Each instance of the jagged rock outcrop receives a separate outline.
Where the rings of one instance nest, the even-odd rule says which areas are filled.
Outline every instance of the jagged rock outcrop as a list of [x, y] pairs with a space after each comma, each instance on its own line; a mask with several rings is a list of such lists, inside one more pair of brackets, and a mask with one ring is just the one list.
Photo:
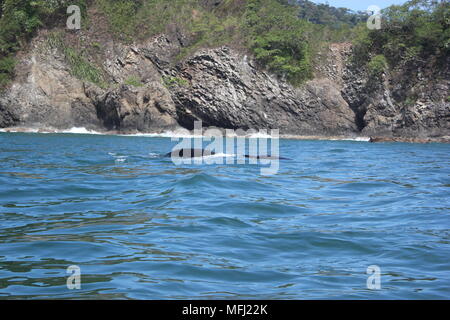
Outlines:
[[[32, 50], [20, 60], [16, 70], [17, 76], [14, 84], [0, 95], [0, 127], [19, 126], [23, 127], [57, 129], [66, 129], [74, 127], [84, 127], [88, 129], [102, 131], [118, 131], [126, 133], [139, 132], [161, 131], [177, 127], [175, 106], [168, 91], [161, 82], [161, 78], [151, 61], [136, 52], [136, 48], [110, 45], [111, 59], [105, 60], [104, 64], [110, 78], [115, 84], [109, 88], [103, 89], [93, 84], [79, 80], [70, 73], [70, 68], [61, 53], [57, 50], [50, 49], [46, 44], [44, 36], [35, 40], [32, 44]], [[123, 84], [132, 76], [141, 82], [135, 86]]]
[[177, 86], [171, 91], [177, 106], [178, 120], [185, 127], [191, 127], [194, 120], [202, 120], [206, 126], [249, 129], [250, 128], [280, 128], [283, 133], [300, 134], [344, 134], [354, 132], [356, 128], [353, 121], [354, 115], [340, 95], [338, 88], [328, 79], [316, 79], [307, 83], [301, 88], [297, 89], [267, 73], [258, 69], [250, 58], [233, 51], [226, 47], [210, 50], [202, 50], [189, 59], [177, 66], [174, 72], [176, 76], [185, 80], [188, 84], [184, 86]]
[[0, 104], [0, 128], [5, 128], [13, 126], [17, 123], [19, 122], [19, 115], [14, 112], [7, 104], [4, 105]]
[[90, 99], [85, 95], [83, 82], [71, 76], [67, 66], [61, 57], [55, 51], [51, 55], [42, 53], [36, 46], [31, 54], [21, 59], [16, 69], [17, 76], [16, 80], [10, 88], [0, 95], [0, 110], [2, 110], [0, 118], [4, 119], [0, 125], [4, 127], [15, 125], [20, 125], [32, 127], [42, 127], [65, 128], [77, 127], [97, 128], [100, 124], [96, 114], [96, 110]]
[[[390, 137], [437, 137], [450, 136], [450, 107], [447, 95], [449, 88], [448, 65], [436, 75], [431, 67], [419, 68], [416, 79], [404, 78], [412, 72], [401, 69], [387, 71], [378, 78], [371, 76], [368, 71], [352, 62], [352, 49], [350, 44], [334, 44], [324, 53], [316, 70], [314, 79], [297, 88], [263, 70], [251, 57], [228, 47], [199, 50], [179, 62], [175, 62], [182, 48], [190, 40], [175, 32], [169, 36], [161, 35], [140, 44], [128, 45], [108, 41], [103, 44], [102, 67], [109, 86], [104, 88], [84, 82], [71, 75], [70, 68], [59, 51], [45, 47], [46, 35], [42, 34], [33, 41], [29, 52], [23, 55], [16, 69], [16, 79], [12, 86], [0, 95], [0, 127], [23, 126], [62, 128], [83, 127], [90, 129], [125, 132], [160, 132], [181, 126], [192, 130], [195, 120], [202, 120], [204, 125], [226, 128], [280, 129], [282, 134], [327, 136], [336, 135], [356, 135]], [[415, 97], [414, 102], [407, 99], [411, 96]]]
[[438, 69], [434, 62], [430, 61], [421, 66], [411, 66], [404, 62], [393, 70], [386, 69], [382, 74], [371, 75], [366, 68], [357, 63], [352, 63], [351, 50], [347, 55], [343, 76], [344, 84], [342, 92], [344, 98], [355, 112], [357, 125], [362, 134], [366, 136], [391, 137], [393, 141], [402, 136], [406, 142], [411, 138], [422, 140], [428, 137], [448, 137], [450, 133], [450, 103], [448, 93], [450, 89], [450, 75], [449, 64]]
[[101, 119], [103, 126], [108, 130], [112, 130], [124, 132], [137, 132], [162, 131], [172, 129], [177, 127], [177, 123], [174, 117], [176, 112], [174, 104], [167, 90], [158, 82], [151, 82], [142, 87], [136, 87], [129, 85], [123, 85], [116, 89], [104, 91], [100, 94], [94, 90], [86, 92], [96, 106], [98, 118]]

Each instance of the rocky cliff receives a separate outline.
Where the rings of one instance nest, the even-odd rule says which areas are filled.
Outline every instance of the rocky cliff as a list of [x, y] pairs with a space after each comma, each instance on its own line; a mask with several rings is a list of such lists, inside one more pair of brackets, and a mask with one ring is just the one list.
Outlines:
[[279, 128], [282, 134], [317, 136], [372, 136], [399, 139], [448, 139], [450, 132], [449, 70], [447, 66], [438, 71], [426, 65], [416, 66], [403, 65], [395, 70], [388, 70], [375, 77], [352, 60], [352, 46], [348, 44], [334, 44], [317, 56], [315, 78], [296, 88], [264, 70], [245, 52], [229, 47], [199, 49], [185, 58], [178, 59], [185, 43], [180, 35], [160, 35], [138, 44], [125, 45], [104, 37], [100, 40], [83, 31], [66, 35], [66, 41], [83, 38], [84, 51], [95, 42], [96, 52], [87, 56], [90, 63], [98, 65], [105, 80], [105, 85], [98, 85], [79, 79], [73, 72], [64, 51], [48, 45], [49, 31], [43, 30], [31, 42], [28, 49], [20, 54], [14, 83], [0, 94], [0, 128], [23, 127], [65, 129], [73, 127], [83, 127], [94, 130], [128, 133], [139, 132], [161, 132], [181, 127], [192, 129], [195, 120], [202, 120], [204, 125], [224, 128], [261, 129]]

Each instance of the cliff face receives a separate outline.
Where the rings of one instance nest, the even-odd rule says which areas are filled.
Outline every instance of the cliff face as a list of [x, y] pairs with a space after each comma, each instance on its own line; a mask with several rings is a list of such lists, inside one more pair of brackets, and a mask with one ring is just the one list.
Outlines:
[[370, 76], [367, 70], [352, 63], [347, 63], [344, 75], [344, 86], [342, 92], [344, 98], [357, 115], [356, 122], [363, 135], [368, 136], [414, 138], [423, 139], [427, 138], [448, 136], [450, 132], [450, 101], [448, 96], [450, 85], [449, 60], [445, 66], [438, 67], [436, 61], [428, 61], [415, 66], [402, 61], [394, 70], [386, 69], [383, 73], [377, 76]]
[[[411, 137], [425, 138], [450, 136], [449, 71], [447, 67], [437, 71], [426, 65], [418, 67], [404, 67], [388, 71], [378, 77], [369, 76], [368, 71], [352, 62], [352, 49], [350, 44], [335, 44], [321, 54], [314, 79], [297, 88], [261, 69], [251, 57], [228, 47], [198, 50], [187, 58], [174, 63], [183, 46], [183, 37], [162, 35], [139, 44], [125, 45], [108, 40], [102, 42], [101, 66], [110, 85], [103, 88], [76, 78], [61, 51], [47, 46], [47, 32], [43, 32], [32, 41], [28, 51], [22, 55], [16, 69], [16, 79], [11, 87], [0, 94], [0, 127], [31, 127], [64, 129], [78, 126], [101, 131], [140, 132], [158, 132], [175, 129], [180, 126], [191, 129], [195, 120], [202, 120], [204, 125], [226, 128], [259, 129], [279, 128], [282, 134], [329, 136], [336, 135], [356, 136]], [[91, 40], [87, 34], [80, 34], [86, 43]], [[133, 84], [126, 79], [134, 79]]]

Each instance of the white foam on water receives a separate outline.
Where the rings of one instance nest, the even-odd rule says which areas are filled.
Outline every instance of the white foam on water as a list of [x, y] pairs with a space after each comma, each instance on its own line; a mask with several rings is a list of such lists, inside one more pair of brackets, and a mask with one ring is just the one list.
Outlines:
[[115, 160], [116, 163], [123, 163], [127, 161], [127, 157], [125, 156], [118, 156]]
[[[173, 138], [185, 138], [189, 139], [198, 138], [208, 138], [213, 137], [207, 129], [203, 134], [197, 134], [189, 133], [185, 130], [177, 130], [173, 131], [167, 131], [160, 133], [147, 133], [125, 134], [118, 134], [119, 136], [138, 137], [152, 137]], [[244, 138], [269, 138], [275, 138], [269, 134], [256, 132], [245, 136], [239, 136], [234, 133], [229, 134], [224, 132], [224, 134], [218, 137], [229, 138], [241, 137]]]
[[118, 134], [118, 136], [133, 137], [148, 137], [153, 138], [151, 137], [170, 138], [200, 138], [204, 137], [201, 135], [185, 134], [187, 133], [184, 131], [164, 131], [166, 132], [158, 133], [146, 133], [126, 134]]
[[219, 153], [218, 154], [203, 156], [204, 155], [199, 156], [195, 156], [186, 158], [180, 157], [180, 159], [186, 159], [186, 160], [190, 159], [194, 159], [203, 158], [203, 159], [218, 158], [234, 157], [237, 155], [233, 154], [229, 154]]
[[57, 131], [57, 133], [74, 134], [94, 134], [99, 135], [104, 134], [93, 130], [89, 130], [83, 127], [73, 127], [73, 128], [66, 130]]
[[150, 158], [157, 158], [161, 157], [161, 154], [151, 152], [151, 153], [148, 154]]
[[358, 137], [351, 140], [355, 141], [368, 142], [370, 142], [370, 137]]
[[2, 128], [4, 129], [0, 129], [0, 132], [7, 133], [38, 133], [39, 131], [39, 129], [31, 128]]
[[100, 135], [105, 133], [103, 133], [91, 130], [89, 130], [83, 127], [74, 127], [69, 129], [65, 129], [43, 128], [30, 128], [18, 127], [14, 128], [6, 128], [0, 129], [0, 132], [15, 133], [29, 133], [52, 134], [57, 133], [62, 134], [95, 134]]
[[353, 137], [355, 138], [347, 137], [349, 138], [344, 137], [343, 138], [339, 138], [331, 139], [329, 140], [338, 141], [349, 141], [364, 142], [368, 142], [370, 141], [370, 137]]
[[219, 158], [234, 157], [237, 155], [235, 154], [231, 154], [221, 153], [217, 153], [217, 154], [205, 156], [202, 158]]
[[255, 139], [269, 139], [280, 138], [278, 137], [273, 137], [272, 135], [265, 133], [252, 133], [254, 134], [247, 135], [246, 138]]
[[312, 136], [290, 135], [282, 135], [281, 134], [280, 139], [297, 140], [310, 140], [317, 141], [315, 140], [322, 141], [346, 141], [365, 142], [370, 142], [370, 137], [358, 137], [332, 136], [326, 137], [328, 136]]
[[[0, 132], [9, 133], [38, 133], [49, 134], [53, 133], [74, 134], [108, 135], [111, 135], [125, 137], [137, 137], [160, 138], [174, 138], [183, 139], [206, 138], [211, 136], [209, 135], [197, 135], [189, 133], [185, 130], [166, 131], [161, 133], [146, 133], [124, 134], [101, 132], [87, 129], [84, 127], [75, 127], [68, 129], [60, 130], [49, 128], [45, 129], [27, 128], [16, 127], [18, 128], [6, 128], [0, 129]], [[250, 139], [273, 139], [277, 138], [282, 139], [306, 140], [345, 141], [369, 142], [371, 137], [331, 137], [311, 136], [289, 135], [280, 135], [279, 137], [275, 137], [267, 133], [256, 132], [245, 136], [238, 136], [235, 134], [226, 134], [223, 138], [233, 138], [240, 137]]]

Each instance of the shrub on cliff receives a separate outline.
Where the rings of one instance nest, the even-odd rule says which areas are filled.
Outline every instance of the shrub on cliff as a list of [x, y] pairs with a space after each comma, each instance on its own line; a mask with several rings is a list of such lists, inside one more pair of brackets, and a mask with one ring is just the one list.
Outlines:
[[373, 57], [368, 64], [369, 71], [372, 75], [377, 76], [383, 73], [383, 71], [387, 68], [388, 64], [386, 59], [384, 55], [377, 55]]
[[304, 80], [309, 78], [311, 74], [311, 65], [309, 51], [308, 39], [306, 35], [310, 24], [303, 20], [297, 18], [298, 13], [296, 12], [295, 7], [284, 6], [275, 1], [263, 0], [249, 0], [247, 6], [244, 29], [248, 30], [247, 34], [248, 36], [247, 42], [254, 53], [257, 60], [268, 67], [270, 70], [296, 84], [300, 83]]
[[[384, 56], [389, 65], [394, 65], [400, 61], [422, 61], [432, 56], [447, 57], [450, 53], [450, 6], [447, 1], [413, 0], [399, 6], [392, 6], [383, 12], [383, 28], [379, 30], [368, 30], [365, 23], [352, 27], [365, 16], [361, 13], [353, 13], [345, 9], [339, 9], [324, 5], [317, 5], [305, 0], [102, 0], [0, 0], [0, 89], [11, 78], [14, 64], [12, 60], [17, 50], [21, 48], [39, 27], [64, 26], [67, 16], [65, 10], [69, 4], [79, 5], [84, 12], [88, 4], [104, 14], [114, 35], [123, 41], [134, 42], [164, 32], [174, 33], [182, 39], [183, 46], [179, 59], [202, 47], [210, 47], [231, 44], [252, 52], [261, 65], [296, 85], [311, 77], [312, 56], [330, 41], [347, 41], [355, 37], [356, 51], [359, 60], [369, 64], [371, 69], [380, 70], [382, 64], [379, 56]], [[88, 79], [98, 80], [97, 76], [88, 68], [82, 72]]]
[[[0, 89], [10, 81], [13, 71], [13, 57], [16, 51], [20, 49], [39, 27], [50, 26], [61, 17], [65, 16], [65, 11], [70, 1], [60, 0], [0, 0]], [[73, 0], [69, 4], [75, 4], [83, 8], [87, 7], [85, 0]]]
[[191, 0], [174, 0], [169, 4], [164, 0], [131, 1], [123, 0], [97, 0], [97, 4], [101, 11], [106, 15], [115, 34], [122, 40], [132, 40], [138, 37], [147, 37], [165, 31], [189, 34], [190, 39], [183, 49], [180, 56], [185, 56], [199, 47], [212, 46], [234, 43], [253, 52], [261, 64], [280, 76], [294, 83], [300, 83], [311, 76], [310, 50], [308, 34], [312, 34], [312, 24], [298, 18], [299, 12], [299, 6], [285, 5], [276, 0], [225, 0], [216, 2]]
[[403, 5], [389, 7], [383, 11], [382, 29], [378, 30], [369, 30], [363, 26], [358, 29], [358, 36], [355, 42], [356, 46], [356, 51], [362, 60], [370, 61], [372, 55], [384, 55], [391, 65], [395, 65], [402, 61], [426, 61], [432, 56], [439, 58], [446, 58], [450, 53], [450, 4], [445, 1], [440, 2], [431, 0], [413, 0], [407, 2]]

